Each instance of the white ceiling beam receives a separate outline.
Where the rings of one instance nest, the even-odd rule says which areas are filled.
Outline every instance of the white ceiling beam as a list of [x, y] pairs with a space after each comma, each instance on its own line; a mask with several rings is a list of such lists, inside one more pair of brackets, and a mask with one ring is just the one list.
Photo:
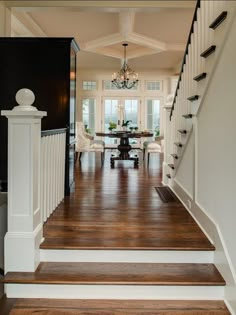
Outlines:
[[117, 51], [113, 49], [105, 48], [100, 47], [94, 50], [95, 53], [96, 51], [96, 53], [110, 57], [111, 57], [118, 59], [122, 59], [123, 57], [123, 53], [121, 56], [120, 52]]
[[91, 1], [86, 0], [84, 1], [75, 0], [73, 1], [56, 1], [58, 0], [46, 1], [45, 0], [37, 1], [39, 0], [25, 1], [16, 0], [10, 1], [7, 0], [3, 2], [9, 7], [16, 7], [27, 8], [29, 9], [35, 7], [63, 7], [92, 8], [96, 7], [97, 8], [191, 8], [195, 7], [196, 3], [195, 1], [185, 1], [187, 0], [182, 1], [178, 0], [170, 1], [166, 0], [156, 1], [137, 1], [133, 0], [129, 1], [97, 1], [99, 0]]
[[134, 23], [135, 17], [135, 13], [130, 11], [124, 11], [119, 13], [119, 30], [121, 35], [126, 39], [129, 34], [133, 32]]
[[141, 48], [135, 49], [136, 50], [130, 52], [130, 50], [128, 53], [127, 60], [130, 60], [136, 58], [145, 56], [150, 55], [152, 55], [160, 52], [161, 51], [157, 51], [152, 49], [140, 47]]
[[[18, 12], [12, 11], [12, 12], [15, 17], [22, 25], [21, 31], [22, 30], [23, 32], [23, 25], [28, 31], [28, 32], [32, 34], [32, 36], [47, 37], [47, 35], [32, 18], [25, 12]], [[16, 21], [15, 20], [15, 26], [14, 24], [11, 26], [15, 27], [13, 26], [17, 27]], [[18, 25], [19, 27], [19, 22]]]
[[[132, 59], [144, 56], [155, 54], [157, 53], [157, 51], [150, 49], [140, 47], [142, 48], [136, 49], [133, 51], [128, 51], [127, 56], [127, 61]], [[106, 48], [97, 48], [92, 51], [106, 56], [115, 58], [120, 59], [123, 64], [124, 60], [124, 56], [123, 52], [121, 53], [114, 49]]]
[[133, 32], [133, 33], [129, 35], [128, 40], [133, 43], [136, 44], [137, 44], [153, 49], [157, 51], [155, 52], [164, 51], [166, 50], [166, 45], [164, 42], [156, 40], [140, 34]]
[[115, 33], [113, 34], [95, 39], [81, 44], [81, 48], [84, 50], [91, 51], [95, 50], [100, 47], [102, 48], [103, 47], [113, 45], [121, 42], [124, 40], [123, 36], [119, 33]]

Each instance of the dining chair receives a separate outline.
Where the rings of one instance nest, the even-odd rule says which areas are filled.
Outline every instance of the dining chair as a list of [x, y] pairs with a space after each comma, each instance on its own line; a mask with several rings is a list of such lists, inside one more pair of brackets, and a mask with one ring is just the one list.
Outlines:
[[143, 146], [143, 160], [145, 160], [145, 156], [147, 153], [147, 163], [149, 166], [150, 154], [153, 153], [159, 153], [163, 152], [162, 150], [162, 146], [158, 143], [154, 141], [144, 141]]
[[75, 162], [76, 162], [79, 154], [79, 159], [80, 161], [83, 152], [100, 152], [101, 154], [101, 161], [102, 165], [103, 165], [105, 154], [105, 142], [101, 140], [94, 140], [94, 137], [87, 133], [83, 122], [76, 122], [76, 144], [75, 153], [76, 151]]

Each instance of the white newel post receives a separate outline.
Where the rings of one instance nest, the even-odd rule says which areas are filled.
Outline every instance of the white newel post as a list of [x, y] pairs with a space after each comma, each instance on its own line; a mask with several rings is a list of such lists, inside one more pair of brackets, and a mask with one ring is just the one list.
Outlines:
[[5, 237], [5, 271], [35, 271], [39, 263], [39, 246], [42, 239], [42, 216], [40, 206], [40, 154], [41, 132], [41, 120], [43, 116], [46, 116], [46, 112], [38, 111], [36, 107], [31, 106], [35, 98], [33, 92], [27, 89], [20, 89], [16, 95], [16, 100], [19, 105], [11, 110], [3, 111], [0, 113], [8, 118], [8, 231]]
[[165, 120], [164, 129], [164, 155], [162, 168], [163, 172], [162, 183], [164, 185], [168, 185], [168, 179], [166, 175], [170, 172], [170, 168], [169, 168], [168, 164], [171, 163], [171, 158], [172, 158], [170, 154], [174, 152], [171, 152], [172, 148], [171, 147], [171, 128], [170, 113], [172, 105], [173, 99], [173, 95], [168, 95], [166, 104], [164, 107], [164, 122]]

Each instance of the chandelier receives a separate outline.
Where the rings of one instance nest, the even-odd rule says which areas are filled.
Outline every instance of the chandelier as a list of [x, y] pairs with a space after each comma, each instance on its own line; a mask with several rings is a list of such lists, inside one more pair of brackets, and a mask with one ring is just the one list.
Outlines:
[[138, 79], [138, 74], [129, 67], [126, 60], [126, 48], [128, 45], [129, 44], [126, 43], [122, 44], [124, 47], [124, 62], [122, 67], [119, 72], [113, 74], [112, 77], [112, 81], [111, 81], [115, 87], [116, 86], [119, 89], [130, 89], [134, 87], [135, 87], [139, 80]]

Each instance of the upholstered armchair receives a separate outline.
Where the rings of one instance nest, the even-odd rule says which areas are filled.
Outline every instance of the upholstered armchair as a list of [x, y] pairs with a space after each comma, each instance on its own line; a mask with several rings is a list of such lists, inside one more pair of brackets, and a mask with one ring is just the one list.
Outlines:
[[104, 141], [100, 140], [92, 140], [95, 138], [89, 134], [85, 131], [84, 123], [82, 122], [76, 122], [76, 147], [75, 152], [76, 150], [76, 156], [75, 160], [76, 162], [79, 154], [79, 159], [81, 159], [82, 153], [85, 152], [100, 152], [101, 154], [101, 159], [102, 165], [104, 161], [105, 149], [105, 145]]

